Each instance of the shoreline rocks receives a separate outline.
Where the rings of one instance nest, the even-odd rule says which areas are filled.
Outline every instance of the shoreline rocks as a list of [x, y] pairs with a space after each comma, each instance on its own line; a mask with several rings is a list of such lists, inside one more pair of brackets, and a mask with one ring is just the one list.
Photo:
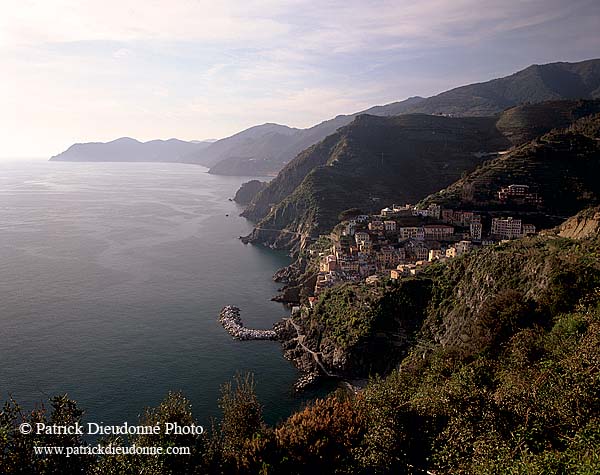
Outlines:
[[228, 304], [221, 310], [218, 320], [229, 334], [236, 340], [276, 340], [280, 342], [284, 358], [291, 362], [300, 373], [292, 388], [294, 393], [299, 393], [317, 384], [325, 378], [337, 377], [333, 375], [323, 374], [323, 370], [316, 363], [312, 355], [299, 344], [297, 332], [289, 318], [285, 318], [275, 323], [272, 330], [265, 330], [251, 329], [244, 327], [240, 314], [240, 308]]

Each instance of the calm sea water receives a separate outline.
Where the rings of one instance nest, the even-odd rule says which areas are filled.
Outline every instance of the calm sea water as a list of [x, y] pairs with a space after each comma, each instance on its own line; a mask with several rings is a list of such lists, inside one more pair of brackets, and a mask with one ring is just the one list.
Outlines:
[[221, 307], [229, 303], [239, 306], [247, 326], [268, 328], [288, 311], [282, 306], [269, 301], [278, 286], [270, 279], [275, 270], [289, 262], [285, 255], [240, 243], [238, 236], [250, 232], [250, 224], [238, 216], [240, 209], [229, 200], [245, 178], [208, 175], [205, 168], [185, 164], [18, 162], [0, 162], [0, 390], [3, 401], [9, 393], [28, 408], [54, 394], [67, 393], [86, 410], [86, 421], [111, 423], [134, 422], [144, 407], [158, 404], [169, 390], [182, 390], [192, 402], [195, 415], [201, 424], [218, 415], [217, 402], [220, 386], [240, 371], [253, 371], [268, 422], [276, 422], [302, 403], [289, 392], [297, 371], [283, 358], [277, 342], [233, 342], [216, 320]]

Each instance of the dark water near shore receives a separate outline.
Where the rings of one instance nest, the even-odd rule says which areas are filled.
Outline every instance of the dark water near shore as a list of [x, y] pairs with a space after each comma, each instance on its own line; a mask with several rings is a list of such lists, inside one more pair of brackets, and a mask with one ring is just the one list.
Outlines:
[[231, 379], [237, 371], [253, 371], [268, 422], [279, 421], [302, 403], [289, 392], [297, 374], [291, 364], [283, 359], [278, 343], [265, 341], [233, 342], [216, 320], [221, 307], [229, 303], [240, 307], [245, 325], [269, 329], [272, 323], [289, 312], [281, 305], [268, 301], [278, 286], [270, 279], [275, 270], [289, 262], [285, 255], [242, 244], [237, 237], [250, 231], [250, 224], [238, 216], [239, 207], [228, 200], [245, 178], [208, 175], [205, 168], [184, 164], [19, 162], [0, 162], [0, 388], [2, 401], [10, 394], [27, 407], [52, 395], [66, 392], [86, 410], [85, 422], [134, 422], [144, 406], [156, 405], [169, 390], [182, 390], [192, 401], [194, 413], [201, 424], [219, 413], [216, 404], [221, 384]]

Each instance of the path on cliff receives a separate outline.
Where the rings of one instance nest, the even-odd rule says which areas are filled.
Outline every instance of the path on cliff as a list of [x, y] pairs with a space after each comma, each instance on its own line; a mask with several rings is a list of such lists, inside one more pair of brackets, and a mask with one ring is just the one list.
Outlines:
[[329, 377], [337, 377], [337, 376], [329, 372], [324, 366], [321, 362], [319, 358], [319, 353], [315, 352], [306, 346], [303, 341], [304, 341], [305, 335], [301, 334], [299, 326], [294, 322], [292, 318], [287, 319], [291, 322], [297, 333], [297, 341], [300, 346], [306, 351], [312, 355], [315, 362], [325, 375]]

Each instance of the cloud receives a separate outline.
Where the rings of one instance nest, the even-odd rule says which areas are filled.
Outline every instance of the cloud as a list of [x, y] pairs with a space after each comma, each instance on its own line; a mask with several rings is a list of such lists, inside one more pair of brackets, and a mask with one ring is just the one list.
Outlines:
[[132, 55], [132, 51], [130, 49], [126, 48], [120, 48], [113, 52], [113, 57], [117, 59], [121, 59], [129, 57]]

